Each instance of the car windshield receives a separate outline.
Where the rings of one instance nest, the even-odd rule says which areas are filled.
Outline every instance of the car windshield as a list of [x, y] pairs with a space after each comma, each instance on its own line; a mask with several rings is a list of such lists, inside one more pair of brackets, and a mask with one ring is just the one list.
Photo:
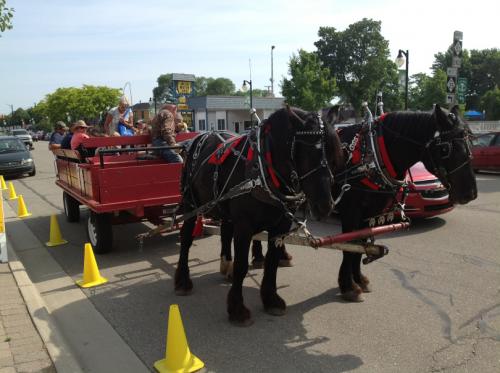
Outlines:
[[16, 139], [0, 139], [0, 153], [4, 153], [26, 151], [26, 147], [25, 146], [20, 140]]
[[22, 129], [12, 130], [13, 135], [28, 135], [28, 132], [26, 130]]

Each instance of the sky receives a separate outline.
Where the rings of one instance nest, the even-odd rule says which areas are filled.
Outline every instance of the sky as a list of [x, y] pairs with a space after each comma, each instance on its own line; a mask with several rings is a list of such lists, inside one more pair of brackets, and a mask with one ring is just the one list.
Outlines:
[[[0, 38], [0, 113], [9, 114], [11, 108], [29, 108], [60, 87], [79, 87], [93, 85], [124, 88], [134, 103], [148, 102], [159, 75], [169, 73], [183, 73], [216, 78], [220, 77], [229, 78], [238, 87], [246, 80], [252, 80], [252, 88], [265, 89], [270, 83], [272, 64], [275, 94], [280, 95], [280, 83], [284, 77], [288, 77], [288, 64], [291, 57], [301, 49], [311, 52], [315, 50], [319, 27], [328, 26], [342, 32], [351, 24], [367, 18], [382, 22], [381, 34], [389, 43], [391, 56], [395, 59], [399, 49], [409, 50], [409, 75], [420, 72], [429, 73], [436, 53], [446, 51], [452, 42], [455, 29], [463, 32], [463, 48], [468, 49], [500, 48], [498, 25], [500, 12], [500, 1], [488, 0], [462, 1], [436, 0], [310, 0], [306, 1], [258, 0], [247, 1], [229, 0], [176, 1], [164, 0], [7, 0], [7, 6], [15, 8], [12, 30], [5, 31]], [[271, 45], [275, 47], [271, 65]]]

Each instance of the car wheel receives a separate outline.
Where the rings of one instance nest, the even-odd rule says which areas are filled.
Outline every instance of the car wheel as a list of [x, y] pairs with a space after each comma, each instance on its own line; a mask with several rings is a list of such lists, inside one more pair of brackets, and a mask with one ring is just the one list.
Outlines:
[[111, 219], [111, 215], [106, 213], [102, 214], [98, 214], [92, 211], [91, 211], [88, 218], [87, 223], [87, 231], [89, 240], [93, 247], [95, 253], [100, 254], [104, 254], [112, 250], [113, 237]]
[[63, 197], [64, 211], [68, 222], [78, 222], [80, 218], [80, 212], [79, 205], [80, 205], [79, 201], [74, 198], [66, 192], [63, 192]]
[[28, 176], [35, 176], [36, 174], [36, 170], [35, 166], [34, 166], [31, 172], [28, 173]]

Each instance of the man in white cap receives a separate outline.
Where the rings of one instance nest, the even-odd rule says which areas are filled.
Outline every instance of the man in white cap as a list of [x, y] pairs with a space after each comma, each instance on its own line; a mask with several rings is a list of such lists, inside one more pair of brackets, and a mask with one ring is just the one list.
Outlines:
[[133, 113], [128, 100], [126, 96], [122, 96], [117, 107], [110, 109], [107, 115], [104, 125], [105, 132], [110, 136], [120, 136], [118, 131], [118, 127], [120, 123], [126, 127], [133, 129]]

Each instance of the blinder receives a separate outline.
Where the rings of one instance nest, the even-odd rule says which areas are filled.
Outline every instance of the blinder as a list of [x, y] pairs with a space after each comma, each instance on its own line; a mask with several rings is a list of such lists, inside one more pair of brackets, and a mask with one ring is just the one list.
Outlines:
[[[296, 143], [299, 143], [308, 147], [313, 147], [322, 152], [320, 164], [316, 167], [308, 171], [301, 175], [299, 175], [294, 171], [298, 184], [303, 180], [324, 168], [328, 170], [330, 181], [333, 184], [333, 173], [327, 159], [326, 148], [326, 129], [319, 115], [317, 115], [317, 119], [320, 125], [320, 130], [313, 130], [295, 131], [295, 132], [292, 138], [291, 151], [291, 159], [294, 164], [294, 168], [296, 169], [295, 154]], [[319, 138], [315, 141], [311, 142], [307, 141], [307, 138], [315, 136]], [[305, 124], [303, 120], [300, 121]]]

